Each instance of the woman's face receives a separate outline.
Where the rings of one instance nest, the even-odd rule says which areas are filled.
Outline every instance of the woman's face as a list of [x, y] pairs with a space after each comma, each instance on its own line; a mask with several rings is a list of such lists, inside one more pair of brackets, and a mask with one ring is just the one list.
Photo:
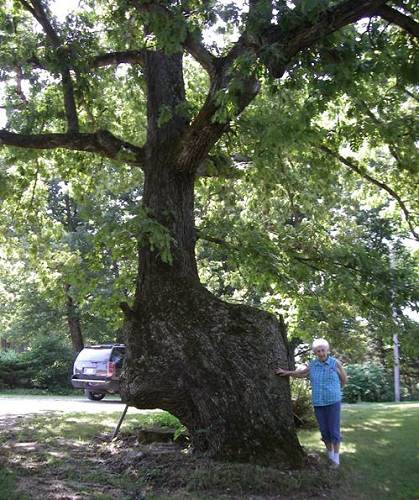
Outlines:
[[317, 346], [313, 351], [314, 353], [320, 361], [325, 361], [327, 358], [328, 352], [328, 348], [325, 346]]

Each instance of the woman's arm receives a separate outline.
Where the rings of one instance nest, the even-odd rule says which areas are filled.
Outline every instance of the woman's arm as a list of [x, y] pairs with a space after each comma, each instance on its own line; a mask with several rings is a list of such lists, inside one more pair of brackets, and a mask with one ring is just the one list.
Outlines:
[[336, 361], [336, 366], [339, 378], [340, 378], [341, 383], [342, 387], [347, 383], [348, 378], [346, 372], [341, 363], [337, 360]]
[[290, 376], [299, 378], [303, 378], [307, 376], [309, 372], [309, 368], [308, 366], [304, 366], [304, 367], [297, 370], [292, 371], [286, 370], [279, 368], [275, 370], [275, 374], [282, 376]]

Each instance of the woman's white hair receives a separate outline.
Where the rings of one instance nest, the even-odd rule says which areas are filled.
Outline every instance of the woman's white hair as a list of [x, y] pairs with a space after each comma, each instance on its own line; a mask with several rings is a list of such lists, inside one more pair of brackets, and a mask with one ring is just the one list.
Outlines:
[[328, 350], [329, 348], [329, 344], [327, 340], [322, 338], [321, 338], [313, 341], [312, 345], [312, 349], [313, 351], [318, 347], [322, 346], [327, 348]]

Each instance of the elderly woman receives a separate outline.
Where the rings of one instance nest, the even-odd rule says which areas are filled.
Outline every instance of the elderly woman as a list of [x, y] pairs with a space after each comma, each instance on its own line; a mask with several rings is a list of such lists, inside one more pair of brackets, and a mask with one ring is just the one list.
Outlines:
[[318, 422], [322, 438], [327, 449], [329, 459], [332, 461], [332, 467], [336, 468], [339, 467], [339, 451], [341, 438], [340, 429], [341, 389], [347, 381], [347, 375], [341, 363], [336, 359], [329, 355], [329, 343], [324, 339], [318, 339], [313, 342], [312, 346], [313, 352], [316, 357], [308, 365], [293, 371], [286, 370], [278, 368], [275, 373], [282, 376], [289, 376], [301, 378], [309, 376], [311, 382], [312, 392], [312, 400], [316, 417]]

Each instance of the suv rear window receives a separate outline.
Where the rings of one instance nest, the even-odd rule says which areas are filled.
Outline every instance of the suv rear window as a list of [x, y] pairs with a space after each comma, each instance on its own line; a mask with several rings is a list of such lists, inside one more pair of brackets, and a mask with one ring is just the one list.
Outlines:
[[125, 348], [119, 348], [114, 348], [112, 354], [111, 361], [117, 364], [117, 366], [123, 365], [122, 364], [122, 362], [125, 356]]
[[113, 348], [84, 348], [79, 354], [76, 361], [107, 361], [110, 359], [110, 355]]

